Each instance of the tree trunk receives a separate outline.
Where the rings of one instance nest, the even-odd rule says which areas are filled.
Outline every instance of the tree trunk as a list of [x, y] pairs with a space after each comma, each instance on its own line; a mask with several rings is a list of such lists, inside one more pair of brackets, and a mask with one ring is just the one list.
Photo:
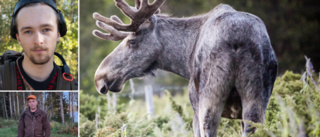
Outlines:
[[51, 109], [50, 113], [51, 111], [50, 119], [50, 121], [53, 115], [53, 93], [51, 93], [50, 99], [51, 97], [50, 102], [50, 111]]
[[145, 97], [147, 112], [149, 115], [148, 114], [148, 119], [152, 119], [150, 118], [154, 116], [154, 112], [153, 97], [153, 90], [151, 85], [147, 85], [146, 87], [145, 85]]
[[63, 104], [63, 98], [62, 100], [63, 96], [63, 92], [61, 92], [60, 95], [60, 103], [61, 115], [62, 123], [64, 123], [64, 117]]
[[130, 96], [129, 94], [130, 99], [132, 100], [134, 97], [135, 90], [134, 87], [134, 83], [132, 79], [129, 80], [130, 84], [131, 90], [132, 91]]
[[38, 108], [41, 109], [43, 108], [43, 104], [42, 99], [43, 98], [42, 94], [39, 94], [38, 97], [37, 101], [38, 99]]
[[26, 104], [24, 103], [26, 103], [25, 92], [23, 92], [23, 112], [25, 109]]
[[110, 110], [111, 110], [111, 101], [112, 103], [110, 92], [109, 92], [106, 94], [107, 102], [108, 100], [107, 105], [107, 109]]
[[8, 115], [6, 101], [6, 97], [4, 91], [3, 94], [3, 100], [4, 106], [5, 118], [8, 119]]
[[10, 119], [12, 119], [12, 115], [13, 111], [12, 113], [12, 107], [11, 96], [11, 92], [9, 92], [9, 103], [10, 115]]
[[[4, 104], [1, 103], [2, 114], [2, 118], [6, 118], [5, 117]], [[2, 98], [0, 99], [4, 100], [4, 95], [2, 93], [1, 96]]]
[[69, 100], [68, 113], [70, 117], [72, 117], [71, 106], [71, 100], [72, 92], [69, 92]]
[[72, 122], [74, 122], [74, 115], [75, 117], [74, 112], [74, 94], [75, 93], [71, 92], [72, 93], [71, 102], [71, 110], [72, 118]]
[[117, 104], [117, 97], [116, 93], [113, 93], [113, 97], [112, 95], [113, 99], [113, 107], [115, 113], [117, 110], [116, 108]]
[[13, 115], [16, 120], [16, 107], [15, 102], [14, 98], [15, 100], [14, 92], [10, 93], [12, 94], [12, 98], [13, 106]]
[[46, 96], [46, 92], [43, 92], [43, 110], [45, 110], [45, 102]]
[[21, 115], [20, 114], [20, 110], [19, 101], [18, 92], [16, 92], [17, 104], [17, 116]]

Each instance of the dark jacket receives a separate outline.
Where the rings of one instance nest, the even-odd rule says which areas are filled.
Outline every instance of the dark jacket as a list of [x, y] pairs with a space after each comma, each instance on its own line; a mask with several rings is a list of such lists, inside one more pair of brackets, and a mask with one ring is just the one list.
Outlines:
[[[0, 63], [0, 90], [20, 90], [18, 89], [17, 88], [17, 80], [16, 73], [17, 75], [16, 69], [17, 65], [16, 61], [10, 61], [12, 62], [6, 61], [2, 66]], [[55, 90], [77, 90], [78, 88], [78, 84], [76, 80], [70, 81], [65, 80], [62, 75], [63, 75], [63, 72], [61, 67], [58, 67], [57, 85]], [[26, 89], [24, 90], [33, 90], [28, 87], [28, 83], [27, 85], [24, 80], [22, 80]]]
[[[33, 117], [32, 115], [29, 108], [25, 110], [20, 117], [20, 118], [18, 126], [18, 137], [45, 137], [50, 137], [50, 123], [47, 117], [47, 113], [42, 110], [38, 108]], [[45, 136], [44, 136], [44, 132], [45, 132]]]

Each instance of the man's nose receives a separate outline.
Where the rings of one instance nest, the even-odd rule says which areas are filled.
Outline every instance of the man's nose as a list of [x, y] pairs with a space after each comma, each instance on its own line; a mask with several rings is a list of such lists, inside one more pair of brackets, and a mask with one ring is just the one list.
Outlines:
[[44, 37], [42, 33], [40, 32], [36, 32], [34, 38], [34, 43], [37, 45], [42, 45], [44, 42]]

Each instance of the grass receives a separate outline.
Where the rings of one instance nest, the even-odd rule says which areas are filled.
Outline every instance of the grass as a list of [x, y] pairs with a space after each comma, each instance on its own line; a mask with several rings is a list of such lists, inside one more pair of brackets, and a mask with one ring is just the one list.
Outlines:
[[[17, 132], [18, 120], [4, 119], [0, 118], [0, 137], [15, 137], [17, 136]], [[60, 130], [61, 132], [63, 126], [61, 126], [62, 124], [52, 121], [54, 122], [51, 122], [51, 137], [77, 137], [77, 135], [74, 135], [70, 133], [60, 133]], [[52, 127], [52, 123], [55, 123], [57, 125], [54, 127]]]

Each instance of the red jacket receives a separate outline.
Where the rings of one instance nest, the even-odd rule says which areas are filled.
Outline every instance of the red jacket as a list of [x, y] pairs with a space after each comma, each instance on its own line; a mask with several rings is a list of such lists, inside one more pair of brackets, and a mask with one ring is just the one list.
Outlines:
[[[47, 117], [47, 113], [42, 110], [38, 108], [35, 112], [34, 116], [32, 116], [32, 115], [29, 108], [25, 110], [20, 117], [20, 118], [18, 126], [18, 137], [50, 137], [50, 123]], [[45, 136], [44, 134], [45, 131]]]

